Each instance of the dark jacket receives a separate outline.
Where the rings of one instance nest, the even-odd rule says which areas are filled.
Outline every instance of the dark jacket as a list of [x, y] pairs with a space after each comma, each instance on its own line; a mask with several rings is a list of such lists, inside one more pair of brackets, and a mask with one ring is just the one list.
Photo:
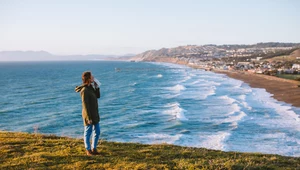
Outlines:
[[94, 89], [90, 84], [90, 86], [86, 85], [82, 85], [80, 86], [76, 86], [75, 91], [80, 93], [82, 101], [82, 116], [84, 124], [86, 127], [88, 124], [88, 120], [92, 120], [92, 124], [96, 124], [99, 123], [100, 119], [99, 113], [98, 110], [98, 100], [96, 99], [100, 98], [100, 89], [98, 88]]

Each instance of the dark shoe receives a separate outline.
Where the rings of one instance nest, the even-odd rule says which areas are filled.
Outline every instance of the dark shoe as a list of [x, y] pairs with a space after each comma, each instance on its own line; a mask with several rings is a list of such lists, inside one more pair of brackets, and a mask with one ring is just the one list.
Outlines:
[[88, 156], [93, 156], [93, 154], [91, 150], [87, 150], [86, 153]]
[[96, 149], [92, 149], [92, 154], [95, 155], [100, 155], [100, 153], [96, 151], [98, 150]]

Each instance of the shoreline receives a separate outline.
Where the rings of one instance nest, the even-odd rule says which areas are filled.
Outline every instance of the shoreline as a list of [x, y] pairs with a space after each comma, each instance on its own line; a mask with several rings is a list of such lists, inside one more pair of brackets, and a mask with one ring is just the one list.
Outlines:
[[[272, 97], [277, 100], [285, 103], [290, 104], [295, 107], [300, 107], [300, 87], [297, 86], [300, 85], [300, 82], [293, 80], [286, 79], [273, 76], [270, 76], [261, 74], [257, 74], [246, 72], [237, 71], [223, 70], [213, 69], [212, 72], [220, 74], [224, 74], [231, 78], [236, 79], [248, 84], [251, 88], [261, 88], [265, 89], [268, 93], [272, 94]], [[164, 62], [182, 65], [185, 65], [192, 68], [197, 69], [205, 69], [205, 68], [195, 65], [188, 64], [187, 62], [183, 61], [179, 61], [175, 59], [166, 59], [162, 60], [155, 61], [157, 62]]]
[[279, 101], [281, 101], [290, 104], [295, 107], [300, 107], [300, 87], [297, 86], [300, 84], [298, 81], [285, 79], [272, 76], [256, 74], [244, 72], [231, 71], [221, 70], [213, 70], [213, 72], [226, 75], [229, 77], [239, 80], [243, 81], [243, 82], [248, 84], [250, 87], [255, 88], [262, 88], [266, 90], [268, 92], [273, 95], [272, 97]]

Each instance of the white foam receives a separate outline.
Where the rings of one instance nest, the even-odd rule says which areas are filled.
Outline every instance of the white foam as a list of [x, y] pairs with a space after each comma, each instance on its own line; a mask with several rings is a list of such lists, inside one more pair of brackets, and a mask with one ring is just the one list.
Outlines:
[[268, 108], [273, 108], [280, 117], [281, 121], [280, 122], [279, 120], [277, 125], [280, 125], [284, 127], [288, 127], [298, 129], [296, 130], [300, 131], [300, 120], [299, 115], [295, 113], [292, 109], [292, 107], [284, 103], [278, 101], [271, 97], [273, 95], [265, 91], [265, 89], [255, 89], [255, 92], [253, 96], [254, 100], [259, 102], [263, 107]]
[[164, 97], [162, 98], [168, 99], [175, 98], [179, 96], [179, 94], [166, 94], [162, 96]]
[[228, 123], [232, 123], [232, 126], [234, 126], [234, 128], [237, 128], [238, 124], [238, 122], [244, 118], [246, 116], [247, 116], [245, 112], [241, 111], [237, 114], [231, 115], [223, 120], [222, 122], [225, 123], [225, 122]]
[[252, 110], [252, 106], [251, 108], [245, 100], [246, 100], [246, 95], [241, 95], [236, 98], [240, 100], [239, 102], [247, 109], [250, 110]]
[[246, 95], [241, 95], [237, 97], [239, 99], [245, 101], [246, 97]]
[[230, 109], [231, 109], [228, 113], [228, 115], [231, 115], [235, 113], [240, 111], [241, 109], [241, 108], [238, 104], [234, 103], [232, 104]]
[[225, 100], [221, 102], [225, 105], [234, 104], [232, 103], [236, 102], [236, 100], [232, 98], [228, 97], [230, 96], [224, 95], [226, 96], [222, 96], [218, 97], [220, 99]]
[[168, 87], [167, 89], [172, 91], [175, 92], [179, 92], [186, 89], [185, 86], [178, 84], [172, 87]]
[[191, 79], [191, 76], [186, 76], [179, 82], [181, 83], [185, 82], [190, 79]]
[[139, 139], [145, 141], [145, 143], [152, 144], [160, 144], [162, 143], [173, 144], [178, 140], [179, 140], [182, 135], [183, 134], [172, 135], [166, 134], [152, 133], [148, 133], [150, 134], [145, 134], [141, 136], [137, 136]]
[[135, 82], [130, 85], [133, 86], [134, 86], [138, 83]]
[[175, 103], [169, 103], [164, 106], [166, 107], [177, 107], [181, 105], [177, 102], [173, 102]]
[[162, 74], [158, 74], [157, 77], [160, 78], [164, 76]]
[[208, 149], [225, 150], [225, 141], [230, 135], [230, 133], [225, 131], [220, 131], [222, 132], [218, 132], [215, 134], [200, 134], [200, 137], [205, 139], [202, 141], [201, 141], [199, 145], [202, 147], [208, 148]]
[[179, 112], [176, 114], [176, 118], [180, 120], [184, 120], [182, 121], [188, 120], [185, 116], [183, 112]]
[[192, 82], [188, 85], [194, 85], [199, 83], [200, 81], [201, 80], [197, 80]]
[[207, 87], [214, 86], [219, 86], [222, 84], [215, 81], [211, 81], [204, 79], [199, 79], [198, 84], [194, 84], [194, 85], [199, 86], [203, 86]]
[[168, 109], [163, 112], [163, 113], [171, 115], [175, 117], [176, 119], [184, 121], [188, 120], [185, 116], [184, 114], [185, 110], [181, 108], [179, 103], [177, 102], [173, 102], [175, 103], [169, 103], [166, 105], [164, 106]]
[[[284, 155], [293, 156], [299, 157], [300, 155], [299, 147], [300, 143], [300, 140], [294, 137], [289, 136], [284, 133], [279, 132], [275, 133], [277, 132], [271, 134], [267, 134], [260, 136], [260, 137], [256, 143], [255, 142], [253, 147], [252, 145], [252, 150], [261, 152], [262, 153], [267, 153]], [[263, 142], [265, 141], [260, 142], [262, 139], [269, 142]], [[269, 144], [272, 143], [272, 145]], [[286, 144], [289, 143], [291, 144]]]

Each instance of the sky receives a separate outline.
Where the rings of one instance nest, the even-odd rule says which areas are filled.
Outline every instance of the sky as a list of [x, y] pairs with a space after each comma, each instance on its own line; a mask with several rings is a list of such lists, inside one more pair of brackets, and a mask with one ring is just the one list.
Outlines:
[[44, 50], [56, 55], [87, 54], [102, 54], [113, 55], [136, 54], [153, 49], [168, 48], [186, 45], [223, 44], [254, 44], [260, 42], [300, 42], [300, 0], [294, 0], [83, 0], [0, 0], [0, 51], [27, 50], [39, 51]]

